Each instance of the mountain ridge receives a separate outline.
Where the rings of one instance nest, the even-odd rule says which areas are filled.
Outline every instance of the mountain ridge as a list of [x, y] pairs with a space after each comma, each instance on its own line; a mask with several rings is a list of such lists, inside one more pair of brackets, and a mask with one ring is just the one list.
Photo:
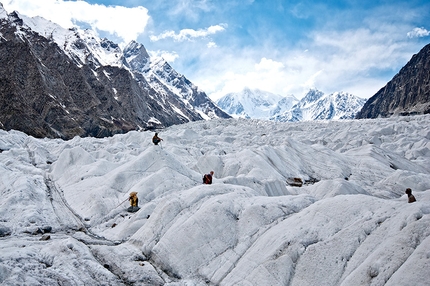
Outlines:
[[40, 17], [29, 18], [15, 11], [9, 14], [0, 5], [0, 80], [3, 84], [0, 88], [0, 127], [7, 130], [16, 129], [36, 137], [58, 137], [69, 140], [75, 136], [86, 136], [103, 137], [135, 130], [159, 128], [199, 120], [208, 120], [214, 118], [229, 118], [230, 116], [218, 108], [205, 93], [201, 91], [184, 76], [177, 72], [162, 58], [151, 59], [143, 45], [133, 42], [128, 47], [127, 51], [122, 51], [118, 45], [107, 39], [99, 39], [91, 30], [67, 29]]
[[[307, 120], [311, 120], [352, 119], [361, 108], [366, 100], [345, 92], [336, 92], [328, 95], [316, 89], [309, 90], [305, 96], [300, 100], [292, 96], [284, 97], [267, 92], [246, 88], [238, 93], [230, 93], [219, 99], [216, 102], [220, 108], [234, 117], [261, 119], [284, 122], [288, 121], [293, 122]], [[260, 102], [256, 102], [255, 98], [259, 98]], [[263, 100], [261, 94], [265, 95]]]
[[233, 93], [229, 93], [216, 101], [217, 105], [226, 112], [234, 117], [264, 119], [271, 117], [274, 112], [281, 112], [298, 101], [294, 96], [287, 97], [283, 97], [279, 95], [257, 89], [252, 89], [245, 87], [241, 92]]

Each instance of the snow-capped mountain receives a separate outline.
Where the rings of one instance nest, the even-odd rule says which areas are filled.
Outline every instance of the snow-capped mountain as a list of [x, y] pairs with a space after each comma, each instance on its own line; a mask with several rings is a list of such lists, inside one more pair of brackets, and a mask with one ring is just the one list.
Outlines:
[[191, 82], [183, 75], [174, 70], [170, 64], [160, 57], [151, 58], [142, 44], [132, 41], [124, 50], [124, 54], [126, 65], [134, 71], [136, 71], [144, 75], [149, 84], [160, 94], [168, 98], [170, 93], [177, 95], [186, 106], [191, 109], [195, 109], [204, 119], [223, 118], [230, 117], [220, 109], [208, 98], [206, 94]]
[[241, 92], [231, 93], [227, 94], [215, 102], [220, 108], [229, 114], [234, 117], [261, 119], [267, 119], [271, 117], [282, 113], [291, 109], [291, 107], [299, 101], [293, 96], [285, 97], [265, 91], [262, 91], [258, 89], [254, 89], [244, 88]]
[[0, 107], [0, 127], [4, 129], [17, 129], [37, 137], [53, 137], [72, 138], [76, 136], [92, 136], [101, 137], [137, 129], [159, 128], [192, 121], [217, 118], [229, 118], [230, 116], [217, 107], [204, 92], [200, 90], [184, 76], [178, 73], [162, 58], [151, 58], [142, 44], [132, 42], [123, 50], [116, 44], [106, 39], [100, 39], [91, 30], [65, 29], [56, 24], [39, 17], [30, 18], [15, 12], [8, 14], [0, 4], [0, 76], [3, 83], [0, 89], [0, 99], [3, 103]]
[[52, 22], [41, 17], [28, 17], [16, 11], [7, 16], [3, 19], [13, 19], [17, 25], [19, 32], [23, 38], [28, 38], [28, 33], [32, 31], [49, 40], [57, 44], [59, 48], [63, 50], [70, 58], [80, 65], [87, 64], [92, 65], [93, 68], [98, 68], [102, 66], [111, 66], [124, 67], [123, 54], [118, 45], [107, 39], [100, 39], [93, 30], [82, 30], [75, 27], [74, 28], [66, 29]]
[[289, 110], [280, 115], [271, 118], [272, 120], [279, 121], [294, 121], [321, 120], [353, 119], [363, 106], [365, 104], [366, 100], [344, 92], [336, 92], [328, 95], [316, 89], [312, 89], [296, 104]]
[[320, 91], [315, 89], [310, 90], [300, 101], [293, 96], [284, 97], [272, 93], [259, 90], [253, 90], [246, 88], [238, 93], [230, 93], [217, 100], [218, 106], [233, 117], [260, 119], [265, 119], [284, 122], [289, 121], [319, 120], [332, 119], [352, 119], [355, 115], [363, 106], [366, 100], [344, 92], [338, 92], [327, 95]]

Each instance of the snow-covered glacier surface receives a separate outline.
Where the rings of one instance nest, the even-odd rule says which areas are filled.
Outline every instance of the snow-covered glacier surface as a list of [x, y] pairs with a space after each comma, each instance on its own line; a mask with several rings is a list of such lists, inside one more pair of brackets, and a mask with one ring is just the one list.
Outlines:
[[[77, 137], [69, 141], [33, 138], [16, 131], [0, 131], [0, 284], [5, 285], [430, 285], [430, 115], [370, 120], [353, 120], [286, 123], [238, 119], [203, 121], [174, 126], [159, 131], [159, 136], [164, 139], [159, 147], [151, 144], [152, 132], [134, 132], [103, 139]], [[129, 192], [138, 192], [140, 210], [135, 213], [127, 212]], [[212, 170], [216, 173], [212, 185], [202, 185], [202, 175]], [[409, 187], [418, 201], [409, 204], [404, 191]], [[294, 186], [294, 178], [303, 182], [302, 187]]]

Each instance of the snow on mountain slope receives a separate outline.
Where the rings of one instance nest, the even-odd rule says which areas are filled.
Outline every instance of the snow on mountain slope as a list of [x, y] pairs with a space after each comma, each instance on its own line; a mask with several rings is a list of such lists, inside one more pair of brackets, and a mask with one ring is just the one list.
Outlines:
[[207, 95], [191, 82], [183, 75], [174, 70], [172, 66], [161, 57], [150, 57], [143, 45], [133, 41], [124, 48], [124, 55], [125, 61], [130, 69], [143, 75], [146, 80], [157, 93], [161, 95], [161, 99], [167, 104], [171, 103], [172, 94], [176, 95], [186, 107], [195, 110], [203, 119], [226, 118], [230, 116], [223, 112], [207, 97]]
[[328, 95], [318, 90], [314, 89], [308, 92], [302, 99], [289, 110], [286, 111], [282, 114], [272, 117], [271, 120], [280, 121], [297, 121], [320, 120], [324, 120], [353, 119], [358, 111], [359, 112], [366, 101], [366, 99], [359, 98], [351, 94], [343, 92], [337, 92]]
[[[0, 282], [5, 285], [16, 284], [47, 285], [70, 284], [93, 285], [415, 285], [430, 285], [428, 277], [430, 240], [430, 115], [370, 120], [318, 121], [287, 123], [238, 119], [202, 121], [168, 127], [159, 134], [164, 140], [160, 146], [151, 145], [152, 132], [132, 132], [103, 139], [74, 137], [71, 141], [36, 139], [16, 131], [0, 131], [0, 250]], [[140, 210], [134, 214], [126, 212], [128, 194], [133, 191], [138, 192]], [[213, 185], [202, 185], [202, 174], [215, 170]], [[404, 190], [411, 187], [418, 202], [408, 204]], [[292, 178], [300, 178], [304, 183], [302, 187], [290, 185]]]
[[219, 107], [234, 117], [258, 119], [264, 119], [283, 122], [290, 121], [295, 121], [343, 119], [353, 119], [355, 115], [361, 108], [364, 104], [366, 100], [354, 96], [348, 93], [341, 92], [337, 92], [327, 95], [320, 91], [315, 89], [311, 90], [299, 101], [294, 96], [284, 97], [267, 92], [256, 90], [251, 90], [246, 88], [241, 92], [228, 94], [218, 100], [217, 103]]
[[266, 91], [262, 91], [258, 89], [253, 89], [245, 88], [240, 92], [227, 94], [221, 98], [216, 102], [219, 107], [234, 117], [260, 119], [266, 119], [290, 109], [298, 101], [294, 96], [284, 97]]
[[41, 17], [28, 17], [17, 12], [16, 13], [19, 18], [23, 20], [24, 24], [33, 31], [38, 33], [42, 36], [55, 42], [71, 59], [78, 60], [82, 64], [92, 63], [96, 67], [108, 65], [122, 67], [122, 52], [118, 45], [106, 39], [101, 39], [91, 30], [83, 30], [75, 28], [66, 29], [52, 22]]

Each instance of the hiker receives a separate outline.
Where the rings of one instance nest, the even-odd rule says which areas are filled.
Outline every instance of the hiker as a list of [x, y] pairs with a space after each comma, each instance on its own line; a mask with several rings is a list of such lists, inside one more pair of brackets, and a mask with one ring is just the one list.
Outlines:
[[159, 143], [164, 140], [158, 137], [158, 133], [155, 133], [155, 134], [152, 139], [152, 143], [153, 141], [154, 145], [158, 145], [158, 143]]
[[212, 184], [212, 178], [214, 174], [214, 171], [210, 171], [210, 173], [209, 174], [205, 174], [203, 177], [203, 184]]
[[128, 200], [130, 201], [130, 205], [131, 205], [128, 209], [129, 212], [135, 212], [140, 209], [138, 206], [138, 201], [137, 192], [131, 192]]
[[417, 201], [416, 200], [414, 196], [412, 194], [412, 190], [409, 188], [407, 188], [405, 192], [407, 194], [408, 198], [408, 203], [412, 203]]

